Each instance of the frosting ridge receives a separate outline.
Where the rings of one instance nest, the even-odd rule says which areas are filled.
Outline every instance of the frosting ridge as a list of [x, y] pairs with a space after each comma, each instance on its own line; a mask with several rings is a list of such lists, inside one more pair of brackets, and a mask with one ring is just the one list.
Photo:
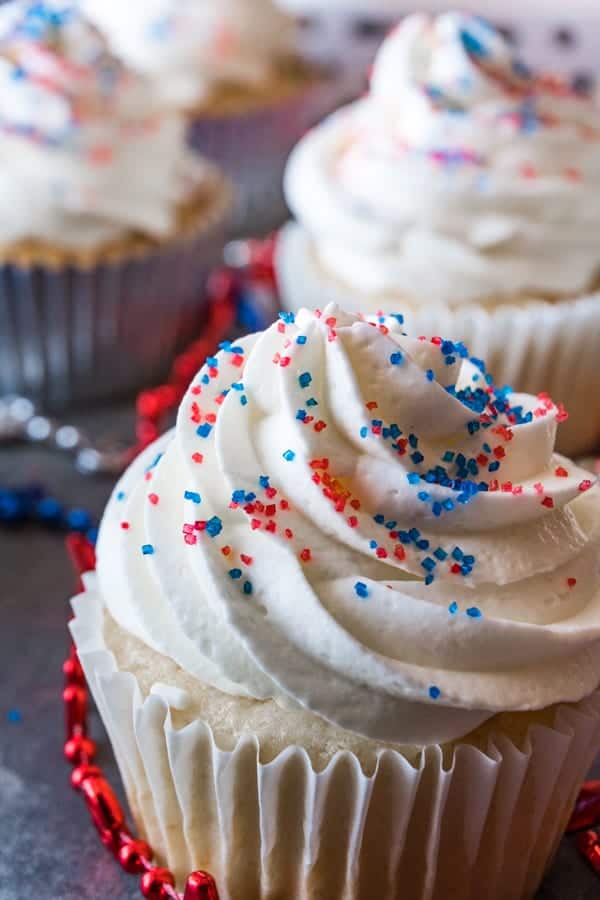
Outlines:
[[483, 366], [458, 342], [412, 339], [402, 333], [401, 317], [380, 317], [371, 323], [331, 306], [322, 313], [287, 314], [263, 334], [225, 345], [197, 376], [181, 406], [176, 428], [134, 465], [116, 488], [103, 521], [98, 548], [98, 584], [110, 612], [121, 625], [201, 679], [234, 694], [300, 705], [346, 729], [399, 744], [422, 744], [459, 738], [499, 710], [542, 708], [555, 702], [580, 699], [600, 681], [600, 577], [597, 560], [600, 532], [599, 493], [586, 473], [553, 452], [557, 423], [565, 413], [546, 396], [517, 395], [493, 385]]

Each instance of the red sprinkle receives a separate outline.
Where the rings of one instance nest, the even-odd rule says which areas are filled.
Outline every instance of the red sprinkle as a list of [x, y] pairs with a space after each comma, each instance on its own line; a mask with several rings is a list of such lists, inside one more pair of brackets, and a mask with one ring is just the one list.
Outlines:
[[288, 540], [293, 538], [293, 533], [291, 529], [287, 528], [284, 530], [284, 534], [285, 536]]
[[156, 493], [152, 493], [148, 495], [148, 499], [153, 505], [157, 505], [159, 501], [159, 497]]
[[225, 556], [229, 556], [231, 552], [231, 548], [229, 545], [225, 545], [225, 546], [221, 548], [221, 553]]
[[307, 562], [311, 561], [312, 555], [311, 557], [311, 552], [309, 548], [305, 548], [299, 554], [300, 558], [303, 562]]
[[121, 528], [124, 530], [128, 530], [130, 526], [129, 522], [126, 521], [122, 521], [124, 522], [121, 522]]
[[347, 521], [349, 526], [355, 529], [358, 525], [358, 519], [354, 516], [350, 516]]
[[245, 554], [240, 554], [240, 558], [244, 564], [248, 566], [252, 565], [253, 561], [252, 557]]
[[388, 554], [384, 547], [378, 547], [376, 550], [376, 556], [381, 559], [387, 558]]
[[546, 496], [541, 502], [544, 507], [551, 509], [554, 507], [554, 502], [552, 497], [548, 496]]
[[404, 548], [401, 544], [397, 544], [394, 549], [394, 556], [398, 559], [403, 561], [406, 557], [406, 552]]
[[576, 584], [577, 583], [577, 579], [573, 577], [569, 577], [568, 579], [567, 577], [567, 584], [569, 588], [573, 588]]
[[202, 454], [198, 452], [194, 452], [191, 457], [194, 463], [200, 464], [202, 463], [204, 458]]
[[584, 492], [588, 490], [592, 487], [592, 481], [588, 479], [583, 479], [578, 486], [579, 491]]
[[558, 477], [568, 477], [568, 471], [564, 467], [560, 466], [555, 469], [555, 475]]

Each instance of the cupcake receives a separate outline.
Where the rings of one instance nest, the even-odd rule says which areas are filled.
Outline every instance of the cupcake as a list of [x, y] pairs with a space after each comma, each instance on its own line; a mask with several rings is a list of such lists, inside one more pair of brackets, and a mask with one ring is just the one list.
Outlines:
[[88, 13], [107, 34], [119, 55], [153, 79], [163, 100], [185, 111], [189, 119], [191, 144], [223, 166], [238, 188], [233, 233], [239, 236], [267, 232], [281, 225], [287, 216], [281, 185], [285, 161], [294, 145], [309, 128], [334, 106], [335, 83], [321, 67], [303, 61], [297, 50], [294, 20], [269, 0], [223, 0], [217, 4], [191, 0], [155, 0], [125, 4], [115, 0], [83, 0]]
[[88, 575], [71, 624], [81, 662], [111, 738], [137, 826], [179, 880], [198, 867], [214, 872], [223, 900], [319, 898], [330, 900], [447, 900], [450, 883], [453, 900], [521, 900], [532, 897], [561, 834], [600, 737], [600, 493], [589, 474], [552, 452], [560, 411], [551, 401], [495, 388], [482, 363], [457, 342], [409, 338], [395, 316], [368, 322], [332, 306], [321, 313], [287, 314], [263, 333], [226, 345], [200, 372], [181, 405], [176, 428], [136, 461], [114, 490], [100, 529], [97, 573]]
[[215, 166], [194, 156], [185, 143], [185, 122], [178, 113], [160, 111], [150, 82], [129, 70], [107, 51], [104, 39], [75, 5], [22, 1], [0, 8], [0, 134], [2, 213], [0, 224], [0, 392], [26, 393], [52, 409], [129, 391], [163, 374], [180, 343], [195, 335], [201, 321], [202, 301], [207, 271], [220, 260], [231, 193], [224, 177]]
[[279, 244], [278, 267], [284, 305], [291, 310], [308, 301], [317, 304], [327, 298], [367, 313], [402, 309], [408, 332], [415, 335], [435, 333], [466, 342], [477, 356], [485, 358], [496, 381], [532, 393], [547, 390], [559, 401], [569, 400], [570, 417], [559, 444], [570, 453], [589, 451], [600, 439], [600, 406], [588, 402], [600, 389], [600, 295], [598, 288], [600, 265], [600, 106], [577, 95], [554, 77], [534, 75], [515, 58], [503, 37], [480, 19], [450, 12], [439, 17], [411, 16], [384, 42], [375, 63], [369, 96], [333, 115], [298, 144], [286, 173], [287, 199], [299, 223], [285, 229]]

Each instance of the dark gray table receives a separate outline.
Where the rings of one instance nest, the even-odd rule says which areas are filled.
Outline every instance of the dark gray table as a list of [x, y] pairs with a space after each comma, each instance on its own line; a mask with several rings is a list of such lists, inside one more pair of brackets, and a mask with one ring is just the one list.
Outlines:
[[[69, 768], [62, 758], [63, 726], [60, 696], [62, 687], [61, 668], [67, 644], [66, 628], [67, 600], [73, 590], [73, 576], [64, 551], [62, 537], [27, 527], [21, 531], [0, 531], [0, 900], [132, 900], [139, 897], [135, 878], [124, 875], [100, 845], [81, 800], [68, 786]], [[65, 502], [84, 505], [99, 516], [111, 488], [111, 480], [87, 479], [75, 474], [69, 462], [33, 448], [0, 449], [0, 485], [40, 480], [51, 486]], [[565, 840], [536, 900], [599, 900], [600, 881], [579, 857], [570, 840]], [[131, 422], [124, 410], [110, 410], [84, 422], [93, 430], [111, 430], [125, 435]], [[97, 715], [92, 716], [93, 735], [99, 740], [99, 764], [106, 768], [113, 785], [119, 782], [109, 746]], [[21, 713], [21, 721], [10, 721], [13, 709]], [[600, 757], [596, 766], [596, 777], [600, 777]]]

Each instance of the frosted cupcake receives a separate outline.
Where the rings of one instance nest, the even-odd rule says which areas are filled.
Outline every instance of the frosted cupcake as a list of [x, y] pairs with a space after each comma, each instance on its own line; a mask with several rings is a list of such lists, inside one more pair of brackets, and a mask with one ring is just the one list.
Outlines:
[[193, 156], [185, 144], [185, 123], [179, 114], [159, 110], [150, 82], [129, 70], [108, 53], [103, 39], [76, 7], [57, 3], [15, 2], [0, 9], [0, 185], [0, 392], [24, 392], [53, 407], [127, 391], [163, 374], [176, 347], [198, 331], [206, 273], [220, 258], [231, 193], [223, 177], [213, 165]]
[[183, 880], [189, 869], [208, 868], [216, 875], [222, 897], [446, 900], [448, 883], [454, 900], [521, 900], [532, 897], [565, 826], [576, 793], [600, 741], [600, 493], [588, 474], [552, 451], [560, 410], [548, 399], [499, 391], [462, 344], [406, 337], [394, 316], [371, 324], [331, 306], [322, 313], [287, 314], [265, 332], [228, 345], [198, 374], [181, 406], [176, 428], [135, 463], [115, 489], [100, 530], [97, 571], [76, 603], [73, 632], [84, 669], [113, 743], [134, 817], [159, 856]]
[[403, 309], [409, 333], [438, 333], [466, 341], [474, 353], [485, 358], [496, 380], [535, 393], [543, 389], [569, 404], [570, 418], [560, 444], [577, 453], [589, 449], [600, 439], [600, 407], [587, 401], [600, 390], [600, 295], [597, 291], [600, 262], [600, 108], [550, 77], [534, 75], [516, 60], [502, 37], [482, 20], [450, 12], [436, 19], [412, 16], [383, 43], [374, 68], [369, 96], [328, 119], [301, 142], [291, 160], [286, 177], [287, 197], [299, 224], [284, 231], [279, 248], [279, 274], [285, 304], [290, 310], [305, 302], [323, 303], [323, 298], [340, 299], [348, 307], [365, 311]]
[[152, 77], [163, 100], [184, 110], [189, 115], [191, 144], [221, 164], [234, 180], [239, 190], [233, 231], [244, 234], [273, 230], [287, 218], [281, 186], [284, 164], [290, 151], [307, 129], [332, 108], [332, 82], [318, 67], [304, 63], [297, 53], [294, 21], [270, 0], [224, 0], [214, 3], [180, 0], [136, 0], [125, 5], [117, 0], [83, 0], [90, 15], [109, 36], [117, 52], [132, 65]]

